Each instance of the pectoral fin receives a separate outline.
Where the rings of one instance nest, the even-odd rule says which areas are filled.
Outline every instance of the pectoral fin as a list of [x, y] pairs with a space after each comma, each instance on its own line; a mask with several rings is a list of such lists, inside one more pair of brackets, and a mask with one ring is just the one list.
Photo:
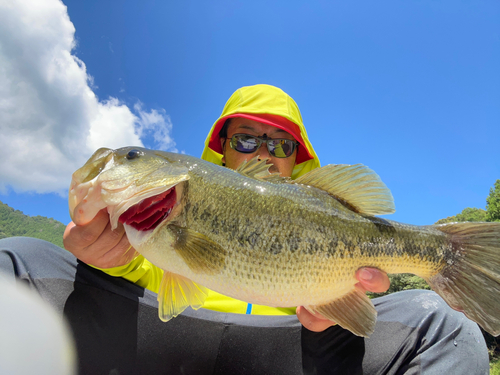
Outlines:
[[350, 331], [357, 336], [368, 337], [374, 330], [377, 313], [372, 303], [365, 293], [356, 288], [352, 291], [338, 299], [337, 299], [326, 305], [305, 306], [309, 311], [320, 314], [326, 318], [335, 322], [344, 328]]
[[312, 186], [327, 192], [338, 200], [350, 209], [361, 214], [374, 215], [390, 214], [395, 212], [395, 208], [393, 198], [391, 192], [374, 171], [365, 166], [360, 164], [354, 165], [328, 165], [311, 171], [292, 182]]
[[212, 274], [220, 272], [225, 266], [226, 250], [216, 243], [204, 235], [190, 229], [181, 227], [174, 225], [167, 226], [173, 233], [176, 240], [174, 244], [174, 248], [193, 272], [208, 274]]
[[159, 316], [161, 320], [166, 322], [182, 313], [190, 305], [194, 310], [202, 307], [208, 293], [208, 289], [199, 285], [188, 279], [176, 274], [170, 272], [164, 271], [158, 295], [159, 307]]

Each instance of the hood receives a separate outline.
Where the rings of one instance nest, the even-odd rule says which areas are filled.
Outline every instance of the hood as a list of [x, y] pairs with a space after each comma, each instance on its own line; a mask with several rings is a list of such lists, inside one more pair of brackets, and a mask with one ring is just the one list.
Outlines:
[[280, 89], [269, 85], [260, 84], [240, 88], [229, 98], [220, 116], [212, 127], [206, 139], [204, 149], [201, 158], [215, 164], [222, 165], [222, 151], [220, 143], [219, 133], [226, 119], [234, 117], [245, 117], [280, 128], [293, 135], [300, 144], [294, 169], [292, 175], [292, 180], [320, 166], [319, 160], [308, 138], [298, 106], [290, 96]]

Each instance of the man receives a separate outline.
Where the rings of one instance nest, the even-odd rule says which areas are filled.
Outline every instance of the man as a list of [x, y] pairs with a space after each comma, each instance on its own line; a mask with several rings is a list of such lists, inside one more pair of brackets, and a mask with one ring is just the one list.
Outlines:
[[[56, 276], [37, 278], [33, 282], [49, 300], [58, 294], [58, 302], [52, 303], [59, 308], [62, 304], [75, 334], [82, 372], [101, 372], [114, 368], [124, 371], [130, 365], [131, 373], [280, 373], [361, 373], [408, 374], [419, 373], [438, 374], [452, 366], [461, 366], [454, 373], [488, 373], [488, 366], [485, 345], [478, 327], [459, 313], [454, 312], [437, 296], [429, 291], [401, 293], [374, 300], [380, 316], [374, 333], [368, 340], [358, 337], [319, 316], [312, 315], [301, 306], [296, 309], [297, 317], [306, 329], [301, 329], [291, 315], [294, 310], [252, 305], [213, 292], [209, 294], [203, 309], [196, 312], [189, 311], [163, 325], [156, 316], [148, 289], [156, 293], [162, 271], [148, 262], [130, 246], [122, 226], [111, 232], [107, 213], [103, 210], [86, 226], [68, 225], [64, 235], [64, 246], [83, 263], [102, 269], [103, 273], [80, 263], [76, 265], [76, 274]], [[291, 97], [277, 88], [265, 84], [240, 88], [232, 95], [208, 136], [202, 158], [235, 170], [243, 161], [258, 155], [272, 164], [271, 170], [288, 177], [295, 178], [319, 166], [319, 161], [308, 139], [298, 107]], [[390, 285], [386, 274], [378, 270], [366, 268], [357, 271], [358, 288], [375, 292], [385, 291]], [[28, 264], [28, 256], [11, 247], [27, 247], [9, 243], [9, 251], [16, 254], [18, 263]], [[58, 285], [74, 276], [74, 289], [60, 293]], [[67, 255], [56, 255], [72, 265], [74, 261]], [[45, 249], [53, 254], [58, 253], [53, 249]]]
[[[235, 170], [243, 162], [259, 155], [263, 159], [268, 159], [271, 172], [280, 172], [282, 176], [295, 178], [319, 166], [319, 160], [307, 138], [298, 107], [292, 98], [276, 87], [265, 85], [257, 85], [238, 89], [228, 101], [221, 116], [215, 123], [207, 138], [206, 145], [202, 158]], [[97, 219], [85, 226], [79, 228], [70, 222], [64, 235], [65, 247], [78, 258], [88, 264], [100, 268], [105, 272], [113, 276], [123, 277], [145, 288], [158, 292], [160, 277], [150, 275], [162, 272], [136, 253], [129, 245], [122, 226], [117, 232], [110, 229], [108, 214], [104, 211]], [[246, 303], [212, 292], [205, 303], [205, 308], [223, 312], [244, 313], [248, 311], [261, 315], [275, 315], [289, 314], [291, 310], [257, 306], [250, 308]], [[232, 137], [236, 134], [244, 134], [249, 136], [298, 141], [298, 148], [294, 143], [292, 153], [281, 156], [271, 154], [269, 142], [263, 142], [252, 150], [243, 152], [232, 146]], [[357, 273], [360, 288], [365, 291], [382, 292], [389, 288], [389, 280], [386, 274], [376, 269], [365, 268]], [[311, 314], [301, 306], [297, 310], [297, 315], [302, 324], [311, 331], [322, 331], [335, 323]], [[253, 142], [257, 139], [250, 139], [246, 142]]]

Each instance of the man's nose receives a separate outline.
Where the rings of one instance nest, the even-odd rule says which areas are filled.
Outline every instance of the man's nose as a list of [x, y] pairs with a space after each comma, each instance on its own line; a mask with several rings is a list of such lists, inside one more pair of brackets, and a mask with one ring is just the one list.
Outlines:
[[266, 141], [261, 144], [261, 146], [257, 151], [258, 156], [259, 154], [259, 161], [265, 159], [270, 159], [271, 155], [270, 156], [268, 149]]

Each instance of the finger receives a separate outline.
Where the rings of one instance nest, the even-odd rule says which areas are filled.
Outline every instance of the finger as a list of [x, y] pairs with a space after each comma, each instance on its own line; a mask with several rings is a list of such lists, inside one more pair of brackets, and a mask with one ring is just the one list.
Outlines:
[[336, 325], [336, 323], [329, 320], [323, 317], [319, 314], [313, 314], [307, 310], [304, 306], [298, 306], [296, 312], [297, 316], [301, 324], [307, 329], [314, 332], [321, 332], [334, 325]]
[[378, 269], [374, 268], [363, 267], [356, 271], [356, 277], [359, 282], [356, 286], [364, 291], [368, 291], [376, 293], [380, 293], [384, 292], [388, 290], [390, 285], [390, 281], [386, 273]]
[[65, 240], [69, 235], [72, 228], [76, 226], [76, 225], [72, 220], [66, 227], [63, 236], [63, 240]]
[[139, 254], [132, 246], [129, 242], [127, 237], [125, 232], [120, 242], [102, 256], [97, 260], [96, 260], [94, 265], [100, 268], [109, 268], [122, 266], [127, 264], [131, 262]]
[[63, 237], [63, 243], [65, 248], [71, 252], [85, 248], [93, 244], [100, 236], [105, 229], [109, 221], [108, 213], [104, 210], [101, 210], [92, 221], [85, 225], [79, 226], [74, 224], [73, 222], [69, 223], [65, 230]]
[[109, 222], [105, 229], [94, 243], [83, 250], [85, 259], [79, 258], [89, 264], [102, 268], [109, 268], [121, 265], [120, 260], [130, 247], [130, 245], [124, 229], [122, 225], [120, 225], [114, 230], [111, 229], [111, 225]]

